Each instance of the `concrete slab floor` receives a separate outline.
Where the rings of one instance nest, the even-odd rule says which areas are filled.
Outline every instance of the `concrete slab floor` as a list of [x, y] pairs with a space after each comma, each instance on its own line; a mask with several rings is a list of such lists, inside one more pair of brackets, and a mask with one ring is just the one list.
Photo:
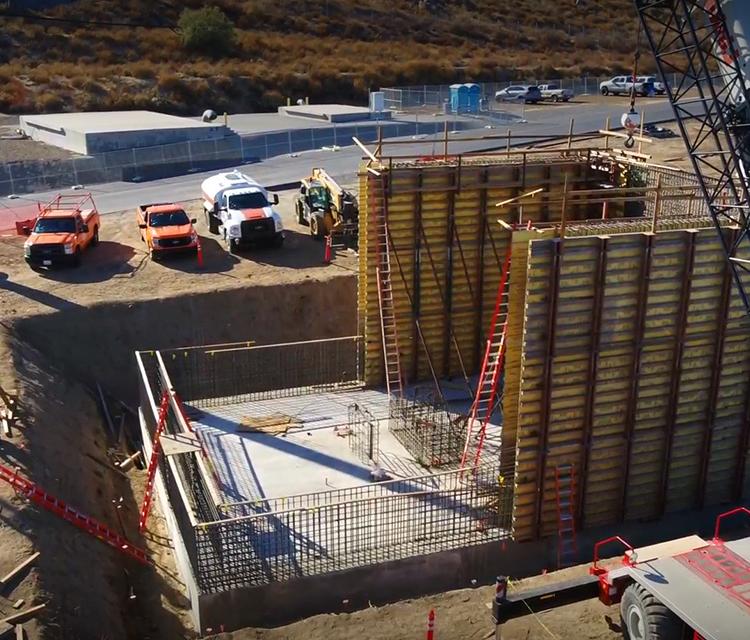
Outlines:
[[[337, 436], [336, 429], [347, 426], [349, 406], [355, 403], [366, 408], [379, 423], [379, 466], [395, 479], [430, 475], [430, 470], [421, 466], [388, 429], [388, 395], [384, 390], [356, 389], [237, 403], [207, 408], [190, 407], [194, 427], [203, 441], [219, 480], [222, 497], [227, 503], [256, 500], [370, 485], [373, 465], [360, 459], [351, 448], [350, 437]], [[291, 416], [302, 425], [292, 428], [284, 435], [238, 432], [236, 427], [247, 417], [262, 418], [279, 414]], [[490, 456], [495, 454], [499, 445], [500, 426], [494, 424], [489, 426], [485, 453]], [[450, 410], [466, 411], [469, 405], [465, 399], [459, 399]]]

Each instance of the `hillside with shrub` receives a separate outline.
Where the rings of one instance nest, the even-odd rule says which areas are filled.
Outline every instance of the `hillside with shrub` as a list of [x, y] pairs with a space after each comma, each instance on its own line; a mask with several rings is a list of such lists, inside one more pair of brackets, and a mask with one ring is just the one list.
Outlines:
[[308, 96], [313, 101], [365, 102], [368, 90], [383, 86], [505, 80], [607, 74], [631, 69], [637, 21], [631, 0], [331, 0], [216, 0], [212, 3], [230, 24], [228, 39], [211, 46], [211, 37], [199, 23], [197, 40], [185, 37], [190, 27], [180, 18], [184, 9], [200, 10], [204, 3], [154, 0], [78, 0], [37, 12], [35, 18], [17, 17], [24, 9], [0, 8], [0, 112], [127, 109], [140, 108], [194, 114], [207, 107], [233, 112], [273, 109], [287, 100]]

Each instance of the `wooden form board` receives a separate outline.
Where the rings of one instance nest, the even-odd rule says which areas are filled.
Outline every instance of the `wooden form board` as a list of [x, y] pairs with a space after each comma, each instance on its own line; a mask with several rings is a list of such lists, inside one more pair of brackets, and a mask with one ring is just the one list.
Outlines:
[[557, 530], [554, 473], [556, 464], [574, 464], [578, 478], [577, 528], [658, 517], [667, 512], [738, 500], [750, 492], [747, 464], [750, 343], [743, 307], [733, 288], [716, 230], [702, 229], [529, 241], [526, 273], [512, 272], [511, 289], [526, 290], [522, 341], [515, 333], [508, 345], [508, 363], [519, 362], [517, 395], [506, 393], [504, 434], [516, 434], [516, 481], [514, 499], [514, 537], [519, 541], [552, 534]]
[[[402, 373], [409, 382], [432, 379], [432, 368], [438, 378], [470, 376], [479, 371], [510, 233], [497, 224], [497, 220], [547, 222], [560, 220], [560, 204], [547, 204], [548, 199], [560, 200], [566, 174], [570, 191], [600, 184], [608, 175], [602, 170], [592, 169], [586, 152], [581, 155], [540, 157], [521, 155], [469, 163], [386, 163], [378, 167], [379, 177], [361, 167], [360, 174], [359, 285], [358, 299], [360, 331], [365, 337], [365, 381], [372, 386], [384, 383], [382, 344], [376, 276], [376, 220], [386, 210], [390, 234], [389, 245], [394, 301]], [[494, 204], [540, 187], [546, 192], [517, 206], [498, 208]], [[582, 204], [568, 208], [569, 219], [584, 219], [592, 214], [591, 208]]]

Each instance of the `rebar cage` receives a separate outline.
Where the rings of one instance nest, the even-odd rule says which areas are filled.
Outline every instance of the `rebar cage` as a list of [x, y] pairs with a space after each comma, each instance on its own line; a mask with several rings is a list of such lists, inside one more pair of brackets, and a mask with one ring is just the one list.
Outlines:
[[420, 464], [427, 468], [435, 468], [460, 462], [467, 431], [468, 417], [450, 413], [447, 407], [430, 397], [416, 397], [412, 398], [394, 397], [390, 398], [388, 427], [390, 431], [416, 460]]

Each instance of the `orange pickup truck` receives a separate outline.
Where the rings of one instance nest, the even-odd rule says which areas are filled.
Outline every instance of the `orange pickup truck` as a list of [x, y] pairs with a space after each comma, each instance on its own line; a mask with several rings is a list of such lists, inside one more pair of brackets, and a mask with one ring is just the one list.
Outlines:
[[184, 209], [176, 204], [164, 203], [140, 205], [135, 212], [142, 239], [146, 244], [152, 257], [157, 260], [168, 253], [197, 251], [199, 243], [197, 234], [193, 227], [197, 219], [190, 219]]
[[42, 207], [32, 227], [23, 227], [23, 233], [29, 237], [24, 244], [24, 257], [31, 266], [49, 267], [60, 264], [79, 265], [84, 250], [98, 244], [101, 221], [91, 194], [81, 195], [59, 195], [50, 203]]

